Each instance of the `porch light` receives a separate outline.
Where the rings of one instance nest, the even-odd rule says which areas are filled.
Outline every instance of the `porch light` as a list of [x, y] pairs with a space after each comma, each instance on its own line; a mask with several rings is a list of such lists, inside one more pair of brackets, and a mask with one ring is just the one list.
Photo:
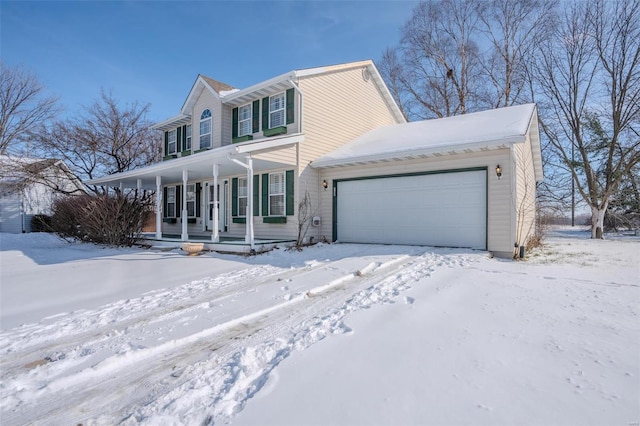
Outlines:
[[502, 176], [502, 170], [500, 166], [501, 165], [497, 165], [495, 169], [497, 177], [500, 180]]
[[328, 186], [328, 182], [325, 180], [327, 179], [323, 180], [322, 185], [322, 187], [325, 189], [323, 190], [327, 190]]

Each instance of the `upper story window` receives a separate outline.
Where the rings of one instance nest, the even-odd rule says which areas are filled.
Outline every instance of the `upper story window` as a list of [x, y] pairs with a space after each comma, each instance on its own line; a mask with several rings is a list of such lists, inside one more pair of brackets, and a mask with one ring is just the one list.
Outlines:
[[187, 125], [186, 124], [185, 137], [185, 143], [184, 150], [191, 150], [192, 146], [192, 129], [191, 124]]
[[238, 108], [238, 137], [252, 134], [252, 104], [248, 104]]
[[174, 130], [168, 131], [167, 134], [167, 151], [165, 155], [171, 154], [175, 154], [177, 149], [177, 133], [175, 128]]
[[200, 123], [200, 144], [199, 148], [202, 149], [211, 147], [211, 142], [212, 120], [211, 113], [209, 109], [205, 109], [201, 114]]
[[269, 104], [269, 128], [279, 127], [285, 125], [285, 109], [286, 105], [285, 100], [285, 92], [281, 93], [270, 97]]

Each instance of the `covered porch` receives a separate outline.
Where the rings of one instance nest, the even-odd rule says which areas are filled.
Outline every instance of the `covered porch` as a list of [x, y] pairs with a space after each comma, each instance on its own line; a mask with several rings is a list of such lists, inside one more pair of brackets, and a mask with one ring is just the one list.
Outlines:
[[[177, 243], [194, 241], [205, 242], [207, 250], [240, 252], [246, 253], [263, 251], [274, 245], [292, 241], [292, 236], [254, 235], [254, 205], [258, 189], [254, 183], [254, 177], [262, 173], [285, 168], [298, 168], [298, 143], [303, 140], [303, 135], [297, 134], [270, 139], [266, 141], [250, 142], [229, 145], [162, 162], [143, 168], [90, 180], [86, 184], [113, 188], [147, 190], [155, 192], [155, 233], [144, 235], [149, 242]], [[244, 218], [234, 218], [234, 232], [228, 232], [225, 221], [229, 221], [230, 195], [228, 189], [231, 177], [246, 177], [246, 213]], [[205, 181], [207, 197], [199, 196], [198, 210], [202, 212], [201, 220], [197, 224], [189, 218], [187, 207], [187, 185], [199, 184], [199, 191], [205, 191]], [[168, 185], [180, 185], [184, 189], [176, 195], [182, 203], [174, 202], [178, 213], [172, 219], [172, 224], [167, 224], [163, 189]], [[237, 233], [240, 228], [245, 235]]]

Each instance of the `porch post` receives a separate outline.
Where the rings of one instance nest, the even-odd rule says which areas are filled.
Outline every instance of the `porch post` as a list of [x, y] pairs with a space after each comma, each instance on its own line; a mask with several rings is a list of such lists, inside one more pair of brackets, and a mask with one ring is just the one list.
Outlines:
[[251, 249], [254, 249], [253, 211], [253, 165], [251, 156], [246, 158], [247, 162], [246, 164], [234, 158], [228, 157], [229, 159], [247, 170], [247, 203], [245, 219], [246, 217], [246, 226], [245, 243], [250, 245]]
[[212, 242], [216, 243], [219, 242], [219, 213], [218, 202], [219, 198], [218, 187], [218, 175], [219, 171], [218, 168], [218, 164], [213, 164], [213, 219]]
[[138, 192], [140, 192], [142, 188], [142, 179], [137, 179], [137, 188]]
[[188, 223], [187, 200], [187, 193], [188, 171], [183, 169], [182, 174], [183, 185], [182, 192], [182, 210], [181, 214], [182, 226], [182, 233], [181, 238], [183, 242], [188, 240]]
[[253, 170], [252, 159], [250, 156], [247, 160], [247, 195], [246, 220], [246, 230], [245, 243], [250, 245], [253, 250], [254, 246], [253, 207]]
[[157, 175], [156, 178], [156, 203], [155, 207], [156, 219], [156, 239], [162, 239], [162, 207], [163, 201], [162, 180], [161, 176]]

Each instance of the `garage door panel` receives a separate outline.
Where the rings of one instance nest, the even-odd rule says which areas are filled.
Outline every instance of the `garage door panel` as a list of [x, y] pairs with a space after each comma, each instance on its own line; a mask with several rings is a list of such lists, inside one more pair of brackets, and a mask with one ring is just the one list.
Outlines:
[[337, 205], [337, 237], [339, 241], [349, 242], [405, 244], [482, 248], [486, 248], [486, 170], [370, 179], [338, 182]]

